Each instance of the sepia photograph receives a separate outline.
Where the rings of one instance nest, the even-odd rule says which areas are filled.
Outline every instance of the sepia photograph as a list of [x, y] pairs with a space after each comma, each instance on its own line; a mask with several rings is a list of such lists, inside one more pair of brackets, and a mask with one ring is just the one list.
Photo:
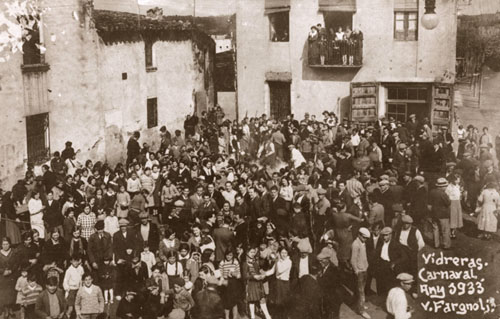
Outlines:
[[500, 0], [0, 0], [0, 319], [497, 319], [500, 315]]

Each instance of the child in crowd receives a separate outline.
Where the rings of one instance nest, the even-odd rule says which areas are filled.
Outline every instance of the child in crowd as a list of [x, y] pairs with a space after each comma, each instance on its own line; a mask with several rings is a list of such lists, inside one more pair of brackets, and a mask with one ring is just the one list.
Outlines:
[[108, 215], [105, 217], [104, 222], [105, 226], [104, 227], [104, 231], [108, 232], [112, 237], [119, 229], [118, 217], [114, 215], [116, 214], [114, 209], [110, 209]]
[[68, 307], [68, 311], [67, 313], [71, 314], [74, 308], [75, 298], [79, 288], [80, 288], [82, 281], [82, 277], [84, 273], [84, 269], [81, 263], [81, 259], [80, 255], [73, 255], [70, 261], [71, 263], [67, 270], [66, 270], [63, 282], [63, 289], [64, 289]]
[[20, 313], [20, 318], [23, 319], [25, 318], [25, 309], [23, 303], [23, 290], [28, 284], [28, 269], [27, 267], [23, 267], [21, 271], [21, 275], [17, 280], [16, 284], [15, 289], [17, 292], [16, 304], [21, 306]]
[[35, 318], [35, 304], [39, 295], [44, 289], [36, 282], [36, 274], [28, 274], [27, 280], [27, 284], [22, 290], [23, 297], [23, 301], [22, 305], [25, 310], [25, 318]]
[[151, 273], [151, 268], [156, 264], [156, 260], [155, 255], [152, 251], [151, 253], [148, 242], [144, 242], [144, 245], [143, 250], [141, 253], [140, 260], [146, 264], [147, 266], [148, 271], [148, 275], [150, 278], [152, 271]]
[[173, 295], [173, 309], [170, 313], [168, 317], [170, 319], [182, 317], [184, 318], [186, 313], [194, 306], [194, 301], [190, 293], [186, 290], [185, 285], [185, 281], [181, 278], [177, 277], [170, 281], [173, 289], [171, 292]]
[[106, 257], [104, 260], [104, 264], [99, 266], [98, 271], [99, 281], [99, 285], [101, 289], [104, 293], [104, 298], [105, 304], [112, 304], [114, 300], [114, 288], [116, 280], [116, 270], [115, 266], [111, 264], [111, 257]]

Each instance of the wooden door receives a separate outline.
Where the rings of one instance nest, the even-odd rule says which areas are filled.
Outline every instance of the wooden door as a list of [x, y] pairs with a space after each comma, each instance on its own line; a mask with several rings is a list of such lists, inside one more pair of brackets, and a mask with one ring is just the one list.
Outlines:
[[291, 114], [291, 103], [290, 82], [283, 82], [273, 81], [269, 83], [270, 91], [270, 113], [272, 119], [280, 120], [285, 119], [287, 115]]

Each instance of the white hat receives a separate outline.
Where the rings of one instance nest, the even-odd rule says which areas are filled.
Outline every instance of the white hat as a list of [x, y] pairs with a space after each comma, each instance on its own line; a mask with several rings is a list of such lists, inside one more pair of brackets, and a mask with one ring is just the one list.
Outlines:
[[359, 229], [359, 233], [364, 237], [369, 238], [371, 235], [370, 231], [366, 228], [364, 227], [362, 227]]

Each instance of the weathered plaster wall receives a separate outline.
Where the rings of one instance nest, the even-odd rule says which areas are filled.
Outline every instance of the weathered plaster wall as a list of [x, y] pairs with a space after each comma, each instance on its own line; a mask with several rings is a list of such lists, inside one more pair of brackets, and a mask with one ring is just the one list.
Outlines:
[[[171, 130], [182, 129], [185, 116], [194, 111], [193, 92], [200, 91], [206, 92], [208, 107], [214, 104], [213, 68], [213, 62], [206, 58], [208, 66], [204, 68], [195, 52], [203, 52], [190, 40], [178, 42], [156, 42], [154, 46], [155, 72], [146, 73], [144, 43], [140, 42], [112, 44], [105, 45], [93, 29], [83, 27], [83, 16], [75, 17], [74, 12], [81, 12], [80, 0], [46, 0], [43, 5], [52, 8], [44, 14], [45, 61], [51, 68], [42, 76], [30, 78], [38, 84], [34, 95], [32, 85], [24, 84], [21, 71], [22, 55], [18, 53], [11, 56], [9, 62], [0, 64], [0, 123], [3, 132], [0, 136], [0, 187], [9, 190], [16, 180], [23, 177], [27, 162], [27, 150], [25, 117], [43, 112], [49, 112], [50, 130], [50, 152], [63, 150], [65, 141], [71, 140], [75, 149], [80, 151], [76, 158], [82, 162], [88, 159], [106, 161], [113, 165], [126, 157], [126, 143], [134, 130], [142, 131], [141, 143], [148, 142], [155, 150], [158, 146], [159, 127], [165, 125]], [[158, 97], [158, 127], [147, 129], [147, 97]], [[44, 96], [39, 103], [25, 103], [28, 87], [32, 96]], [[207, 56], [215, 56], [215, 46], [207, 49]], [[211, 77], [206, 91], [203, 76]], [[122, 80], [123, 72], [127, 72], [127, 80]]]
[[[394, 19], [393, 0], [357, 0], [357, 11], [353, 17], [353, 27], [359, 27], [364, 34], [364, 47], [363, 66], [360, 70], [330, 69], [319, 69], [307, 67], [307, 37], [311, 25], [324, 22], [323, 14], [318, 11], [318, 2], [309, 0], [291, 0], [290, 21], [290, 39], [288, 43], [269, 41], [269, 21], [264, 12], [264, 0], [251, 1], [239, 0], [237, 8], [237, 49], [238, 106], [239, 116], [269, 113], [269, 99], [264, 77], [266, 72], [292, 72], [291, 93], [292, 112], [301, 117], [306, 112], [318, 115], [326, 109], [339, 113], [339, 105], [343, 109], [349, 102], [350, 82], [385, 81], [424, 81], [431, 82], [445, 73], [454, 71], [456, 38], [456, 0], [437, 0], [436, 11], [440, 19], [440, 24], [435, 30], [429, 31], [419, 25], [419, 40], [408, 42], [395, 41], [393, 37]], [[424, 0], [419, 0], [419, 18], [424, 14]]]

